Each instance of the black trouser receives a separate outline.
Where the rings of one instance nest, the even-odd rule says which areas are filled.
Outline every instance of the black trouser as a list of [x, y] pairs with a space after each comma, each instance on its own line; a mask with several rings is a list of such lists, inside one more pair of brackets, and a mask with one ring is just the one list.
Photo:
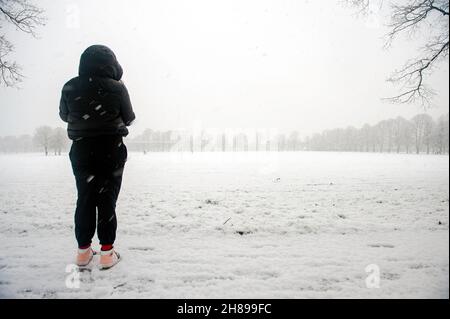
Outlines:
[[[71, 161], [73, 172], [75, 176], [78, 193], [77, 205], [75, 213], [75, 233], [79, 248], [90, 244], [95, 232], [97, 225], [97, 234], [101, 245], [108, 245], [114, 243], [116, 235], [117, 223], [115, 211], [117, 199], [120, 191], [124, 166], [127, 158], [127, 148], [123, 143], [122, 136], [103, 136], [91, 138], [83, 138], [73, 142], [69, 155]], [[98, 211], [98, 219], [96, 222], [96, 208]]]

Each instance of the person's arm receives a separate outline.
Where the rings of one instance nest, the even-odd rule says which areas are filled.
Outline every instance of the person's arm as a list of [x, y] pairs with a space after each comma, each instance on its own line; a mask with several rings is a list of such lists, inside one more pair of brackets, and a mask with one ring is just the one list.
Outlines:
[[65, 122], [68, 122], [68, 109], [67, 107], [65, 94], [64, 87], [61, 94], [61, 96], [59, 108], [59, 115], [61, 119]]
[[132, 107], [128, 91], [125, 85], [122, 82], [121, 99], [121, 116], [126, 126], [130, 126], [135, 119], [135, 114]]

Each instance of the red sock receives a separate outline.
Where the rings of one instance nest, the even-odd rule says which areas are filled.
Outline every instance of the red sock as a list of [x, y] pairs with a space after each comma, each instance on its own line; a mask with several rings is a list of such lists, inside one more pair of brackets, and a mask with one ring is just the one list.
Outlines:
[[108, 251], [112, 249], [113, 247], [113, 245], [111, 244], [107, 244], [109, 245], [102, 245], [101, 247], [101, 251]]
[[88, 245], [80, 246], [79, 245], [79, 249], [81, 249], [81, 250], [89, 248], [91, 246], [89, 243]]

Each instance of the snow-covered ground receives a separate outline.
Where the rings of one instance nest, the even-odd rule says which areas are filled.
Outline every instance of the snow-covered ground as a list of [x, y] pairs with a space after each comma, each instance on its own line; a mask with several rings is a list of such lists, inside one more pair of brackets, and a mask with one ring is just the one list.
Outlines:
[[[123, 261], [109, 271], [80, 272], [80, 288], [67, 288], [66, 279], [76, 277], [77, 273], [66, 273], [66, 266], [72, 262], [76, 249], [72, 223], [76, 197], [74, 180], [67, 155], [45, 157], [40, 154], [0, 155], [0, 297], [55, 298], [201, 298], [407, 298], [411, 297], [449, 298], [449, 156], [300, 152], [296, 153], [152, 153], [146, 154], [130, 153], [117, 210], [119, 227], [116, 248], [124, 257]], [[377, 285], [377, 269], [380, 275], [379, 288], [367, 288]]]

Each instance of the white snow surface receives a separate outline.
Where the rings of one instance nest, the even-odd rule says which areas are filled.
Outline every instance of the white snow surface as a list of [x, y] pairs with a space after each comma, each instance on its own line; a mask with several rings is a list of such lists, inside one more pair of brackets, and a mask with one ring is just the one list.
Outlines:
[[[117, 207], [118, 228], [116, 248], [124, 258], [117, 266], [107, 271], [80, 272], [80, 288], [66, 288], [66, 265], [73, 263], [76, 247], [73, 231], [73, 216], [76, 199], [76, 190], [68, 155], [44, 157], [40, 154], [0, 155], [0, 298], [449, 298], [449, 156], [317, 152], [249, 153], [130, 153]], [[379, 288], [367, 288], [365, 267], [374, 264], [380, 269]], [[98, 240], [94, 239], [94, 247], [98, 249]]]

